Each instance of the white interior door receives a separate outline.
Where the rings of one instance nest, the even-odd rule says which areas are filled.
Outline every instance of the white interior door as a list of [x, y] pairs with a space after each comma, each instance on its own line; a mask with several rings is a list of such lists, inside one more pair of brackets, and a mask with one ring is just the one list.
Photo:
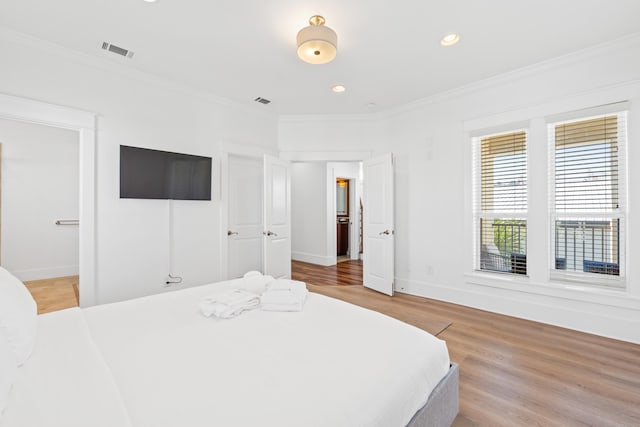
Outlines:
[[250, 270], [263, 271], [263, 163], [261, 158], [246, 157], [229, 155], [228, 164], [228, 229], [227, 233], [228, 245], [228, 278], [240, 277]]
[[291, 278], [291, 225], [290, 184], [291, 174], [289, 162], [265, 155], [264, 160], [264, 193], [265, 197], [264, 210], [264, 237], [263, 241], [264, 273], [277, 278]]
[[394, 267], [394, 178], [392, 154], [390, 153], [363, 162], [363, 200], [364, 204], [363, 215], [363, 282], [364, 286], [388, 295], [393, 295]]

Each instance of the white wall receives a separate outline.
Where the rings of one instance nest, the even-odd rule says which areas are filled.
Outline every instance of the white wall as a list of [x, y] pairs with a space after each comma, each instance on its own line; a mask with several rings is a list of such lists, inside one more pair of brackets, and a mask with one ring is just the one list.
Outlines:
[[[326, 230], [327, 218], [327, 171], [326, 162], [293, 162], [291, 172], [291, 204], [292, 230], [291, 234], [292, 242], [292, 259], [322, 265], [331, 265], [332, 259], [335, 263], [335, 250], [332, 257], [327, 251], [328, 238]], [[335, 227], [335, 214], [332, 218]]]
[[[546, 135], [543, 124], [545, 116], [625, 100], [631, 100], [628, 150], [631, 182], [639, 182], [640, 147], [637, 143], [640, 126], [640, 38], [635, 36], [517, 71], [427, 99], [366, 119], [359, 117], [325, 118], [287, 117], [280, 121], [280, 146], [282, 150], [322, 151], [325, 144], [335, 145], [337, 139], [341, 150], [362, 150], [362, 128], [378, 130], [378, 135], [371, 135], [375, 152], [392, 151], [396, 156], [396, 288], [402, 291], [640, 343], [640, 265], [634, 261], [640, 254], [640, 226], [635, 213], [640, 207], [640, 186], [629, 186], [628, 252], [627, 287], [625, 291], [608, 291], [550, 280], [547, 263], [549, 250], [546, 186]], [[530, 200], [528, 256], [530, 277], [503, 279], [474, 273], [472, 263], [470, 130], [526, 121], [530, 127]], [[335, 139], [323, 141], [325, 135]]]
[[78, 275], [78, 226], [56, 226], [55, 221], [59, 219], [78, 219], [79, 167], [79, 139], [78, 132], [21, 122], [0, 119], [0, 142], [2, 146], [2, 169], [1, 258], [2, 266], [11, 271], [22, 280], [32, 280], [73, 275]]
[[274, 116], [253, 108], [246, 108], [131, 70], [119, 63], [127, 59], [102, 60], [69, 51], [52, 44], [4, 30], [0, 33], [0, 57], [12, 59], [4, 61], [0, 71], [0, 92], [97, 113], [96, 185], [97, 263], [96, 291], [98, 303], [110, 302], [163, 291], [164, 280], [169, 271], [169, 201], [119, 199], [119, 145], [131, 145], [214, 157], [213, 184], [213, 200], [206, 202], [174, 201], [174, 273], [183, 276], [183, 287], [219, 280], [221, 267], [220, 165], [218, 159], [222, 147], [245, 144], [272, 152], [277, 142], [277, 121]]
[[[282, 116], [279, 121], [278, 138], [278, 149], [286, 156], [292, 160], [303, 160], [299, 157], [306, 157], [306, 159], [315, 152], [325, 153], [330, 152], [335, 154], [328, 156], [322, 153], [317, 160], [336, 160], [340, 161], [363, 160], [362, 153], [380, 152], [384, 149], [386, 124], [378, 120], [376, 116], [364, 116], [360, 115], [346, 116]], [[306, 156], [286, 155], [289, 153], [306, 153]], [[352, 152], [357, 152], [353, 156]]]

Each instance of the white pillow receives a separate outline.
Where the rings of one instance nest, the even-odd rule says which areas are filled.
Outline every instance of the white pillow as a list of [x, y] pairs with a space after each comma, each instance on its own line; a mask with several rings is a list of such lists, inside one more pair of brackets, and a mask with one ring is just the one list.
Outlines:
[[8, 399], [9, 393], [17, 373], [17, 366], [14, 353], [9, 344], [5, 332], [0, 329], [0, 415], [1, 415]]
[[15, 277], [4, 268], [0, 267], [0, 333], [5, 336], [9, 346], [14, 353], [17, 366], [21, 366], [28, 358], [32, 352], [35, 341], [37, 322], [37, 306], [33, 298], [30, 293], [21, 281]]

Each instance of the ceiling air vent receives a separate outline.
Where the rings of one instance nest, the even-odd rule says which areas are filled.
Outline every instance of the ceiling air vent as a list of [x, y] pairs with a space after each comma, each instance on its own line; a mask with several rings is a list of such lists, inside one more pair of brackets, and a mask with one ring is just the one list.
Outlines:
[[128, 50], [115, 45], [111, 44], [107, 42], [103, 42], [102, 45], [102, 49], [105, 50], [109, 51], [114, 53], [128, 58], [132, 58], [134, 54], [134, 52]]
[[260, 103], [266, 105], [272, 102], [266, 98], [258, 97], [253, 100]]

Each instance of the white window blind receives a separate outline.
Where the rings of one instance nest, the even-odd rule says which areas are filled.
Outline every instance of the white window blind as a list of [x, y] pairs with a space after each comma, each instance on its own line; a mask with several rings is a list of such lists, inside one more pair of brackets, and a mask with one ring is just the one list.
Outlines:
[[476, 250], [476, 269], [523, 275], [527, 273], [527, 246], [527, 133], [524, 129], [510, 132], [474, 138], [474, 174], [476, 181], [474, 199], [475, 234], [477, 239]]
[[625, 179], [626, 111], [564, 122], [549, 123], [551, 174], [550, 179], [552, 242], [553, 261], [552, 268], [559, 272], [595, 277], [623, 277], [625, 221]]

